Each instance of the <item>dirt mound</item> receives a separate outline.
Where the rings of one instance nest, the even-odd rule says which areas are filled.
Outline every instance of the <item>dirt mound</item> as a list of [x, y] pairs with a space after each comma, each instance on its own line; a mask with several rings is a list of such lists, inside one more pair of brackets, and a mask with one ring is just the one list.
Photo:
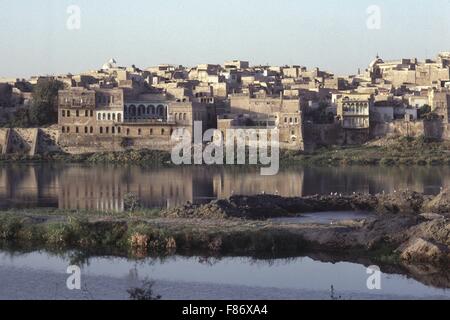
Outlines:
[[439, 243], [435, 243], [431, 241], [420, 238], [414, 238], [409, 241], [400, 247], [400, 258], [406, 261], [421, 262], [438, 262], [450, 261], [450, 251], [448, 247]]
[[444, 189], [438, 195], [433, 198], [429, 199], [424, 205], [423, 207], [423, 211], [428, 212], [430, 212], [440, 214], [447, 216], [450, 216], [450, 190], [446, 189]]
[[412, 191], [399, 191], [394, 193], [386, 195], [377, 195], [377, 201], [376, 212], [380, 214], [418, 214], [422, 212], [422, 207], [427, 198], [422, 194]]
[[231, 218], [262, 219], [280, 217], [293, 216], [308, 212], [338, 211], [347, 210], [373, 210], [377, 203], [376, 197], [368, 195], [357, 194], [350, 196], [341, 196], [343, 195], [327, 196], [293, 197], [289, 198], [273, 195], [233, 196], [228, 199], [222, 200], [216, 200], [204, 205], [195, 205], [188, 203], [182, 206], [162, 212], [163, 217], [175, 217], [180, 218], [184, 217], [209, 218]]
[[224, 219], [235, 216], [239, 216], [239, 211], [234, 207], [228, 201], [224, 200], [216, 200], [204, 205], [195, 205], [191, 203], [187, 203], [181, 206], [163, 211], [161, 214], [163, 217], [174, 218], [195, 218], [218, 219]]
[[414, 192], [405, 191], [387, 195], [372, 195], [364, 194], [340, 195], [336, 194], [327, 196], [319, 195], [304, 197], [283, 197], [275, 195], [232, 196], [228, 199], [211, 201], [211, 203], [204, 205], [194, 205], [189, 203], [174, 209], [170, 209], [162, 213], [164, 217], [170, 217], [227, 218], [234, 217], [252, 219], [260, 219], [291, 216], [312, 212], [356, 210], [374, 211], [381, 214], [419, 214], [426, 198], [421, 194]]

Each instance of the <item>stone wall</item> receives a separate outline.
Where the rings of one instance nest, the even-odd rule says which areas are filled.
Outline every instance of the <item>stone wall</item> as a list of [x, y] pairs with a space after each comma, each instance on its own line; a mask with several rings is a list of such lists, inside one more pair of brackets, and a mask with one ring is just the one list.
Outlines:
[[370, 136], [372, 139], [384, 137], [401, 137], [405, 136], [414, 137], [418, 137], [422, 136], [440, 140], [450, 140], [450, 131], [449, 125], [439, 120], [431, 121], [416, 121], [412, 122], [401, 120], [384, 123], [371, 123]]
[[37, 129], [31, 128], [15, 128], [10, 130], [9, 134], [9, 138], [7, 144], [7, 153], [32, 154], [34, 154], [35, 149], [36, 145]]
[[62, 150], [60, 146], [59, 145], [59, 133], [58, 126], [54, 126], [50, 128], [41, 128], [39, 131], [37, 146], [37, 151], [35, 152], [42, 154], [42, 153], [46, 153], [61, 152]]
[[0, 151], [4, 154], [23, 154], [34, 155], [40, 153], [53, 152], [61, 150], [58, 145], [58, 130], [54, 128], [15, 128], [11, 129], [5, 128], [0, 128]]
[[121, 151], [125, 150], [125, 144], [127, 149], [144, 149], [163, 150], [170, 151], [174, 145], [171, 141], [170, 136], [167, 136], [167, 139], [146, 137], [141, 137], [101, 136], [95, 135], [91, 136], [81, 135], [69, 135], [60, 135], [58, 143], [61, 150], [73, 154], [115, 151]]
[[305, 123], [303, 130], [303, 138], [305, 150], [310, 151], [321, 146], [346, 145], [356, 145], [366, 143], [369, 139], [369, 131], [364, 129], [344, 129], [340, 123], [326, 124], [319, 124]]

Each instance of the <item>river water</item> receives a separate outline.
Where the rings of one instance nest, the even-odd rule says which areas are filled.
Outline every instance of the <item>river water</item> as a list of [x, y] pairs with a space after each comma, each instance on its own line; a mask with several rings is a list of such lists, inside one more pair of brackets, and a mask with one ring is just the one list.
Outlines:
[[225, 198], [235, 194], [278, 194], [284, 196], [301, 196], [319, 194], [362, 192], [369, 193], [391, 192], [406, 188], [429, 194], [439, 193], [440, 187], [450, 186], [450, 167], [406, 167], [402, 168], [374, 167], [358, 167], [322, 168], [306, 167], [282, 168], [277, 176], [261, 176], [259, 170], [255, 168], [229, 167], [225, 168], [207, 167], [146, 168], [135, 166], [97, 165], [93, 166], [74, 164], [67, 165], [49, 164], [37, 165], [12, 165], [0, 166], [0, 208], [25, 207], [55, 207], [63, 209], [92, 209], [109, 211], [123, 209], [123, 195], [131, 191], [138, 195], [144, 206], [163, 208], [179, 205], [189, 201], [193, 203], [207, 202], [212, 199]]
[[154, 282], [153, 290], [155, 295], [161, 295], [162, 299], [311, 299], [331, 299], [331, 285], [335, 291], [334, 296], [343, 299], [450, 299], [450, 289], [427, 286], [418, 281], [399, 274], [381, 273], [380, 289], [369, 290], [367, 286], [367, 268], [360, 264], [341, 262], [336, 263], [322, 262], [306, 257], [301, 258], [270, 260], [256, 260], [241, 257], [216, 259], [206, 259], [198, 257], [188, 257], [150, 258], [138, 261], [134, 261], [116, 257], [102, 257], [92, 258], [81, 266], [81, 290], [69, 290], [66, 283], [68, 277], [67, 268], [74, 263], [70, 252], [63, 256], [56, 256], [43, 252], [36, 252], [24, 254], [0, 252], [0, 299], [128, 299], [128, 289], [142, 286], [142, 281], [148, 279]]
[[[382, 271], [381, 290], [368, 290], [367, 285], [367, 263], [331, 262], [327, 259], [306, 257], [293, 259], [261, 260], [233, 257], [210, 259], [177, 256], [164, 259], [151, 258], [139, 261], [116, 257], [94, 257], [82, 266], [82, 290], [68, 290], [66, 286], [66, 268], [74, 263], [70, 252], [61, 257], [44, 252], [16, 253], [0, 251], [0, 299], [128, 299], [127, 289], [139, 286], [144, 278], [155, 280], [154, 291], [165, 299], [330, 299], [330, 288], [334, 285], [335, 295], [345, 299], [400, 299], [427, 298], [450, 299], [450, 277], [437, 270], [435, 276], [427, 267], [424, 277], [419, 269]], [[187, 202], [200, 203], [237, 194], [277, 194], [285, 196], [301, 196], [317, 194], [364, 192], [369, 193], [390, 192], [406, 188], [429, 194], [436, 194], [450, 183], [450, 167], [415, 167], [395, 168], [375, 167], [319, 168], [298, 166], [281, 169], [277, 176], [261, 177], [257, 168], [231, 167], [227, 168], [207, 167], [147, 168], [133, 166], [62, 164], [47, 164], [27, 165], [12, 164], [0, 166], [0, 209], [17, 208], [50, 207], [65, 209], [92, 209], [108, 211], [123, 209], [123, 196], [130, 191], [137, 194], [146, 208], [172, 207]], [[317, 220], [309, 215], [287, 223], [315, 222], [328, 223], [334, 220], [358, 218], [368, 213], [338, 213], [328, 212]]]

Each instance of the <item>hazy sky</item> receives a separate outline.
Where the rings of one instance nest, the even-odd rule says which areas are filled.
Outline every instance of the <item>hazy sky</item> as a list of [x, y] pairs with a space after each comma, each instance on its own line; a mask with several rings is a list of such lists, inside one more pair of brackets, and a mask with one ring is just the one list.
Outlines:
[[[405, 57], [434, 57], [438, 51], [450, 51], [450, 0], [244, 0], [71, 0], [0, 0], [0, 77], [28, 76], [34, 74], [74, 73], [99, 67], [112, 56], [122, 65], [134, 64], [143, 68], [161, 63], [192, 65], [203, 63], [220, 63], [229, 59], [250, 60], [251, 64], [298, 64], [310, 67], [317, 66], [340, 74], [357, 72], [358, 67], [365, 68], [378, 52], [385, 59]], [[69, 5], [78, 5], [81, 10], [81, 29], [71, 31], [65, 26], [69, 15], [66, 11]], [[381, 30], [369, 30], [365, 24], [369, 16], [366, 11], [370, 5], [378, 5], [381, 9]]]

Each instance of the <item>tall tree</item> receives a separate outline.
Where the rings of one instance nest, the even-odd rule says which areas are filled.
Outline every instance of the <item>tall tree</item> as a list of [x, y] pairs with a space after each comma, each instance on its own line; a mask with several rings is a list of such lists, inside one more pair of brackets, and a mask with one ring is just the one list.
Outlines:
[[42, 79], [38, 81], [33, 90], [32, 97], [32, 104], [29, 116], [30, 120], [33, 125], [40, 126], [49, 124], [53, 124], [57, 122], [57, 105], [58, 91], [64, 88], [64, 83], [55, 79], [50, 78], [46, 79]]

